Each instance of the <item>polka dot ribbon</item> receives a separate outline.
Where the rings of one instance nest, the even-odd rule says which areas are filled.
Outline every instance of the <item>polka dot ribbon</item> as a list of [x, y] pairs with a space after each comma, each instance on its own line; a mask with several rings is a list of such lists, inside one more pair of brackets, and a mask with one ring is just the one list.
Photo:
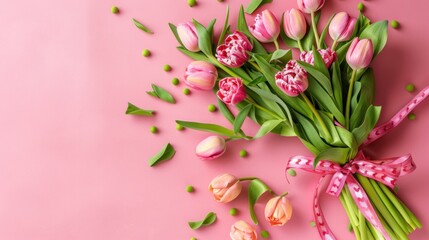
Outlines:
[[361, 175], [378, 181], [393, 189], [399, 177], [411, 173], [416, 167], [410, 154], [381, 160], [368, 160], [362, 151], [363, 147], [373, 142], [386, 134], [404, 120], [411, 111], [429, 95], [429, 86], [424, 89], [411, 101], [389, 121], [375, 128], [369, 135], [367, 139], [362, 145], [359, 152], [355, 158], [343, 166], [331, 161], [320, 161], [316, 167], [313, 167], [314, 157], [297, 156], [290, 158], [287, 164], [286, 171], [291, 168], [301, 169], [310, 172], [322, 175], [316, 188], [313, 203], [313, 210], [317, 228], [322, 240], [332, 240], [336, 239], [334, 234], [330, 229], [325, 219], [321, 208], [319, 204], [319, 189], [321, 184], [325, 178], [332, 176], [326, 192], [333, 196], [338, 197], [346, 183], [353, 199], [360, 211], [364, 216], [384, 237], [387, 240], [391, 239], [381, 223], [367, 195], [362, 187], [352, 175], [357, 173]]

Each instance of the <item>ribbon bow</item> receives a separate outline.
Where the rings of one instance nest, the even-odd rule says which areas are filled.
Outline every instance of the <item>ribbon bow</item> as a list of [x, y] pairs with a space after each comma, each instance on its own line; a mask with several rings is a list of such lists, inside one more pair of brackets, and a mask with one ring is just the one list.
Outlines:
[[[361, 175], [378, 181], [392, 188], [394, 187], [399, 177], [405, 175], [414, 171], [416, 167], [410, 154], [381, 160], [368, 160], [361, 150], [356, 157], [343, 166], [331, 161], [320, 161], [317, 166], [313, 168], [314, 157], [295, 156], [289, 159], [286, 169], [295, 168], [322, 175], [316, 188], [313, 203], [313, 210], [317, 228], [322, 239], [336, 239], [329, 227], [325, 219], [319, 204], [319, 188], [321, 183], [328, 175], [332, 177], [326, 191], [330, 195], [338, 197], [346, 182], [354, 201], [365, 218], [383, 235], [385, 239], [390, 240], [390, 238], [377, 215], [367, 195], [362, 187], [354, 177], [353, 174], [357, 173]], [[402, 122], [413, 109], [429, 95], [429, 86], [424, 89], [414, 98], [389, 121], [372, 130], [362, 147], [366, 146], [386, 134]]]

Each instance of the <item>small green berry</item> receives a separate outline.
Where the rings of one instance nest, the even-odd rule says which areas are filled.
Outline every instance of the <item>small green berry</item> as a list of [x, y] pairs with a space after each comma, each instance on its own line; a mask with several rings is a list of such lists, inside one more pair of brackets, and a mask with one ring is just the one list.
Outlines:
[[164, 64], [163, 70], [167, 72], [171, 71], [172, 69], [170, 65], [166, 64], [165, 66]]
[[408, 116], [408, 119], [411, 120], [415, 120], [416, 119], [416, 115], [414, 113], [410, 113]]
[[188, 0], [188, 5], [191, 7], [193, 7], [197, 5], [197, 1], [195, 0]]
[[117, 6], [113, 6], [111, 9], [111, 12], [114, 14], [118, 14], [119, 12], [119, 8]]
[[396, 28], [395, 29], [399, 27], [399, 22], [396, 20], [392, 20], [390, 23], [392, 28]]
[[147, 57], [151, 56], [151, 54], [150, 50], [146, 49], [142, 50], [142, 56]]
[[186, 187], [186, 191], [190, 193], [194, 192], [195, 190], [193, 186], [189, 185]]
[[260, 233], [262, 238], [266, 239], [267, 238], [270, 236], [269, 232], [265, 230], [262, 230]]
[[236, 216], [238, 214], [238, 210], [235, 208], [231, 208], [229, 212], [230, 215], [232, 216]]
[[183, 89], [183, 94], [188, 95], [191, 93], [190, 89], [186, 88]]
[[176, 124], [176, 130], [181, 131], [185, 129], [182, 125], [178, 124]]
[[287, 171], [290, 176], [295, 177], [297, 174], [295, 170], [293, 169], [288, 169], [288, 171]]
[[152, 126], [150, 129], [150, 132], [154, 134], [158, 133], [158, 128], [156, 126]]
[[214, 112], [218, 109], [217, 108], [214, 104], [210, 104], [208, 107], [208, 111], [210, 112]]
[[310, 224], [311, 227], [315, 227], [316, 225], [315, 221], [311, 221]]
[[408, 92], [412, 92], [415, 91], [415, 86], [412, 84], [407, 84], [405, 88]]
[[363, 2], [359, 3], [357, 8], [358, 8], [359, 11], [363, 11], [365, 7], [363, 3], [361, 3]]
[[172, 80], [172, 84], [176, 86], [180, 83], [180, 80], [177, 78], [173, 78]]
[[241, 149], [239, 153], [240, 157], [244, 158], [247, 157], [248, 153], [247, 151], [243, 149], [242, 151]]

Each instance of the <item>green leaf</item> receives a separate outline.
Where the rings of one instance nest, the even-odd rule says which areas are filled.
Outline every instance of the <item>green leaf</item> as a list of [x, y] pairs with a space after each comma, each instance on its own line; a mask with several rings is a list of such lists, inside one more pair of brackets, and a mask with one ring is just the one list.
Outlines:
[[279, 49], [274, 52], [273, 53], [271, 57], [270, 62], [274, 61], [275, 60], [280, 60], [285, 63], [292, 59], [292, 51], [288, 50]]
[[222, 44], [227, 33], [229, 28], [229, 6], [227, 6], [226, 14], [226, 18], [224, 24], [223, 29], [220, 36], [218, 41], [218, 45], [221, 45]]
[[176, 120], [176, 122], [184, 127], [194, 129], [196, 130], [210, 132], [218, 134], [225, 136], [232, 137], [237, 137], [237, 135], [233, 131], [222, 126], [221, 126], [214, 124], [201, 123], [195, 122], [191, 122]]
[[168, 143], [164, 148], [155, 155], [154, 156], [150, 158], [148, 162], [150, 167], [152, 167], [158, 164], [163, 161], [169, 160], [170, 159], [174, 156], [176, 151], [170, 143]]
[[[322, 86], [325, 92], [329, 94], [329, 96], [333, 96], [332, 88], [330, 79], [324, 73], [320, 71], [314, 66], [305, 62], [301, 61], [297, 61], [298, 64], [306, 70], [309, 74], [313, 76], [316, 81]], [[316, 56], [319, 53], [315, 54], [315, 59], [316, 57]]]
[[[330, 79], [330, 75], [328, 69], [327, 69], [324, 61], [322, 57], [319, 52], [315, 49], [313, 51], [314, 62], [314, 66], [318, 71], [322, 73], [329, 79]], [[330, 86], [330, 82], [329, 80], [329, 84]]]
[[348, 159], [353, 159], [356, 155], [358, 151], [359, 146], [356, 141], [353, 134], [344, 128], [342, 127], [336, 126], [336, 129], [343, 143], [345, 143], [350, 149], [349, 155]]
[[236, 118], [233, 125], [234, 129], [234, 132], [237, 133], [241, 130], [241, 127], [243, 124], [250, 111], [253, 106], [252, 104], [248, 104], [248, 105], [241, 109]]
[[212, 40], [211, 35], [207, 29], [204, 26], [194, 19], [193, 22], [197, 30], [198, 36], [198, 44], [201, 51], [208, 56], [212, 56], [213, 55], [212, 50]]
[[146, 91], [147, 94], [153, 97], [158, 98], [160, 97], [155, 93], [157, 92], [151, 91]]
[[126, 114], [131, 115], [138, 115], [149, 116], [153, 116], [155, 112], [156, 111], [150, 110], [145, 110], [140, 108], [136, 106], [131, 103], [128, 103], [128, 108], [127, 106]]
[[373, 71], [370, 67], [365, 72], [360, 79], [361, 86], [361, 90], [365, 91], [360, 94], [357, 106], [353, 109], [353, 111], [351, 115], [350, 122], [351, 129], [353, 129], [360, 125], [362, 123], [365, 116], [366, 112], [370, 105], [372, 105], [375, 97], [375, 79]]
[[379, 54], [387, 43], [387, 38], [388, 22], [389, 21], [385, 20], [384, 21], [380, 21], [372, 24], [363, 30], [364, 31], [360, 34], [360, 38], [367, 38], [372, 40], [373, 47], [374, 51], [374, 55], [373, 58]]
[[210, 38], [210, 42], [212, 41], [214, 34], [214, 26], [216, 22], [216, 19], [212, 19], [208, 25], [207, 27], [207, 31], [209, 34]]
[[232, 124], [234, 123], [235, 119], [234, 115], [231, 112], [224, 102], [223, 102], [219, 99], [216, 101], [218, 102], [218, 106], [221, 112], [228, 121]]
[[313, 163], [313, 167], [316, 168], [318, 163], [322, 160], [326, 160], [338, 163], [339, 164], [344, 164], [347, 162], [350, 149], [348, 148], [329, 148], [319, 153], [315, 158]]
[[217, 217], [215, 213], [213, 212], [209, 212], [205, 217], [203, 220], [199, 221], [192, 222], [188, 222], [188, 226], [189, 225], [191, 229], [195, 230], [203, 226], [208, 226], [212, 224], [216, 221]]
[[296, 129], [297, 135], [303, 138], [307, 141], [309, 142], [316, 147], [319, 151], [319, 152], [329, 148], [331, 147], [325, 143], [320, 136], [320, 134], [314, 125], [314, 122], [309, 121], [308, 119], [298, 114], [296, 116], [299, 123], [301, 127], [301, 129]]
[[168, 23], [171, 30], [176, 39], [183, 48], [184, 46], [179, 36], [177, 31], [177, 27], [173, 24], [172, 23]]
[[248, 28], [248, 26], [246, 20], [243, 6], [241, 5], [238, 17], [237, 25], [237, 29], [242, 32], [252, 41], [253, 49], [252, 51], [256, 53], [267, 53], [267, 52], [261, 43], [255, 38], [253, 36], [250, 32]]
[[249, 211], [252, 219], [255, 224], [258, 224], [258, 220], [255, 212], [254, 207], [259, 198], [265, 193], [268, 192], [272, 192], [272, 191], [265, 183], [258, 179], [251, 180], [248, 186], [248, 193]]
[[338, 108], [342, 110], [343, 108], [343, 93], [342, 82], [341, 78], [340, 65], [338, 62], [334, 62], [332, 65], [332, 84], [335, 102]]
[[195, 60], [200, 61], [204, 61], [209, 62], [209, 58], [208, 60], [207, 56], [200, 52], [192, 52], [183, 47], [177, 47], [178, 50], [184, 54]]
[[368, 109], [365, 115], [365, 119], [361, 125], [357, 128], [353, 129], [353, 131], [352, 132], [356, 140], [358, 145], [361, 145], [367, 138], [369, 134], [373, 129], [378, 121], [380, 115], [381, 109], [381, 107], [374, 107], [372, 104]]
[[143, 31], [149, 34], [153, 34], [153, 32], [148, 28], [135, 19], [133, 17], [132, 19], [133, 21], [136, 27], [137, 27]]
[[251, 14], [258, 8], [262, 5], [268, 3], [270, 3], [274, 0], [251, 0], [250, 4], [248, 5], [246, 9], [246, 13]]
[[148, 92], [146, 93], [154, 97], [157, 97], [164, 101], [175, 104], [176, 102], [173, 96], [166, 90], [154, 84], [152, 84], [152, 89], [155, 91], [151, 92]]
[[259, 84], [267, 81], [265, 77], [264, 76], [260, 76], [256, 78], [255, 78], [250, 82], [246, 85], [251, 86], [255, 86]]
[[336, 53], [337, 55], [337, 61], [335, 62], [342, 63], [345, 59], [347, 51], [350, 46], [352, 42], [353, 41], [350, 41], [348, 42], [337, 49]]
[[261, 126], [257, 133], [254, 137], [254, 139], [260, 138], [261, 137], [272, 131], [275, 128], [281, 123], [285, 121], [283, 120], [269, 120], [265, 122], [261, 125]]
[[[314, 46], [314, 33], [312, 30], [312, 26], [309, 26], [308, 28], [308, 32], [301, 41], [303, 47], [305, 51], [310, 51]], [[315, 15], [315, 21], [316, 25], [317, 25], [320, 19], [321, 13], [321, 11], [318, 11]]]

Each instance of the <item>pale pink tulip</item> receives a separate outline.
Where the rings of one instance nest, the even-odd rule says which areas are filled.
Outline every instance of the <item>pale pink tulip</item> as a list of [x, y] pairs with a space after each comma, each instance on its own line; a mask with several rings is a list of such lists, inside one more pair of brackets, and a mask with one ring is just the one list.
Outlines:
[[242, 189], [242, 185], [240, 181], [234, 176], [230, 174], [224, 174], [216, 177], [211, 181], [208, 188], [210, 192], [212, 192], [213, 195], [216, 201], [220, 202], [225, 203], [229, 202], [235, 199], [240, 193]]
[[[336, 59], [336, 52], [331, 50], [332, 49], [320, 49], [318, 51], [322, 58], [327, 68], [329, 68], [331, 65]], [[300, 60], [308, 63], [312, 65], [314, 65], [314, 60], [313, 51], [308, 51], [310, 52], [301, 52], [300, 55]]]
[[353, 33], [357, 19], [348, 15], [346, 12], [340, 12], [335, 15], [331, 22], [329, 26], [329, 34], [334, 41], [341, 42], [346, 41], [350, 39]]
[[261, 14], [257, 14], [256, 18], [255, 19], [254, 25], [250, 26], [249, 29], [253, 36], [261, 42], [266, 43], [275, 41], [278, 37], [280, 32], [280, 26], [279, 22], [272, 12], [268, 10], [264, 10]]
[[224, 138], [217, 136], [211, 136], [206, 138], [197, 145], [195, 151], [196, 155], [202, 159], [207, 160], [216, 158], [220, 156], [225, 152], [226, 148], [226, 143]]
[[313, 13], [317, 11], [321, 8], [322, 8], [325, 2], [325, 0], [297, 0], [297, 3], [300, 10], [306, 13]]
[[198, 43], [198, 36], [197, 31], [195, 25], [191, 22], [185, 22], [187, 23], [182, 23], [177, 26], [177, 33], [182, 43], [188, 51], [196, 52], [200, 51]]
[[289, 221], [292, 216], [292, 206], [289, 200], [284, 196], [278, 196], [269, 200], [265, 208], [265, 216], [266, 220], [270, 223], [271, 226], [282, 226]]
[[257, 238], [257, 234], [255, 230], [251, 225], [244, 221], [241, 220], [233, 224], [231, 228], [230, 236], [232, 240], [256, 240]]
[[219, 81], [219, 89], [217, 93], [218, 98], [227, 104], [234, 105], [244, 100], [246, 96], [246, 94], [244, 86], [242, 80], [238, 78], [227, 77]]
[[293, 8], [290, 10], [285, 12], [284, 15], [284, 30], [286, 34], [288, 37], [297, 41], [301, 40], [305, 35], [306, 33], [307, 27], [305, 18], [302, 12], [299, 10]]
[[247, 37], [242, 33], [236, 30], [235, 32], [227, 36], [224, 44], [219, 45], [216, 50], [216, 56], [219, 62], [226, 66], [233, 68], [237, 68], [240, 67], [246, 63], [249, 57], [248, 51], [252, 51], [253, 47], [251, 43]]
[[354, 70], [360, 69], [368, 67], [372, 59], [373, 55], [373, 48], [372, 41], [369, 39], [364, 39], [360, 40], [356, 37], [351, 44], [347, 52], [346, 59], [346, 60], [350, 67]]
[[281, 89], [289, 96], [294, 97], [305, 91], [308, 87], [308, 80], [306, 71], [300, 66], [299, 66], [295, 60], [290, 60], [286, 65], [286, 67], [275, 75], [276, 85]]
[[204, 61], [195, 61], [190, 63], [186, 69], [185, 74], [185, 83], [189, 86], [194, 89], [201, 90], [212, 90], [217, 80], [218, 74], [215, 66], [211, 64]]

